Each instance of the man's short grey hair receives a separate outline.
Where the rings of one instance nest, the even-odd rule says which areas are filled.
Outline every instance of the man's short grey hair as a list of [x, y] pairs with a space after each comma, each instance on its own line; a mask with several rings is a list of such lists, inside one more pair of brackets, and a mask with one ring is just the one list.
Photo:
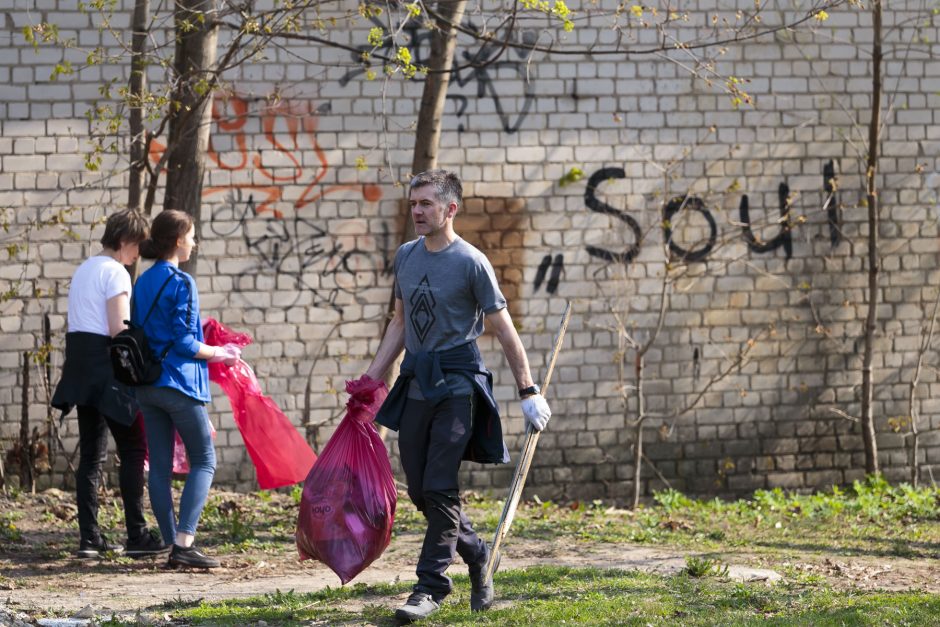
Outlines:
[[426, 171], [415, 176], [411, 181], [410, 186], [410, 190], [412, 190], [429, 185], [434, 186], [436, 199], [440, 202], [446, 205], [452, 202], [456, 202], [458, 207], [462, 206], [462, 183], [456, 173], [441, 169], [435, 169]]

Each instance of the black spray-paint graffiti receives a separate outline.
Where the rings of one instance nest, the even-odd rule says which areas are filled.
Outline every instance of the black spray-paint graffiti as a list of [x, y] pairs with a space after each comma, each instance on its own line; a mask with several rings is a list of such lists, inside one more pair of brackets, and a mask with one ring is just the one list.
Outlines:
[[[505, 49], [502, 43], [495, 43], [485, 43], [474, 52], [464, 51], [462, 56], [469, 66], [458, 69], [453, 78], [460, 87], [477, 82], [477, 99], [491, 98], [504, 131], [509, 134], [518, 131], [533, 105], [535, 97], [534, 82], [529, 76], [531, 69], [525, 61], [527, 54], [524, 49], [512, 48], [509, 54], [515, 54], [519, 60], [494, 61]], [[498, 74], [500, 70], [510, 70], [523, 84], [523, 96], [522, 105], [515, 117], [506, 112], [492, 77]], [[461, 117], [467, 108], [468, 99], [461, 95], [448, 95], [448, 100], [454, 100], [457, 106], [457, 118]], [[532, 31], [522, 31], [520, 40], [515, 42], [522, 45], [534, 45], [537, 36]], [[458, 127], [458, 133], [466, 130], [465, 124], [461, 123]]]
[[[716, 222], [702, 200], [694, 196], [672, 198], [664, 209], [663, 221], [664, 237], [672, 254], [676, 255], [681, 260], [691, 262], [705, 260], [716, 244], [718, 231]], [[709, 226], [709, 236], [705, 244], [698, 249], [688, 250], [674, 243], [672, 226], [674, 217], [682, 211], [693, 211], [703, 215]]]
[[625, 212], [612, 207], [601, 201], [597, 198], [597, 188], [602, 182], [612, 179], [626, 179], [625, 171], [621, 168], [604, 168], [594, 173], [588, 181], [584, 197], [585, 203], [590, 210], [600, 213], [613, 216], [623, 221], [632, 232], [634, 239], [634, 243], [628, 250], [617, 253], [598, 247], [590, 245], [586, 247], [587, 254], [611, 262], [616, 261], [628, 266], [639, 253], [642, 236], [640, 226], [637, 221]]
[[[269, 213], [257, 214], [253, 195], [239, 208], [240, 202], [230, 195], [227, 203], [213, 211], [210, 227], [215, 234], [224, 237], [240, 232], [247, 247], [257, 258], [257, 264], [236, 277], [233, 286], [235, 293], [256, 291], [255, 278], [264, 274], [289, 278], [290, 286], [279, 285], [278, 290], [294, 289], [295, 301], [281, 305], [287, 307], [299, 303], [304, 293], [312, 294], [312, 306], [333, 309], [341, 313], [345, 301], [354, 300], [354, 295], [361, 290], [376, 286], [380, 275], [388, 271], [388, 261], [382, 252], [371, 253], [355, 248], [347, 249], [318, 224], [303, 217], [279, 218]], [[383, 240], [379, 248], [380, 252], [388, 250], [390, 236], [387, 226], [383, 224]], [[258, 220], [263, 221], [263, 229], [257, 226]]]
[[789, 188], [786, 183], [781, 183], [778, 188], [778, 196], [780, 207], [780, 219], [781, 231], [773, 238], [766, 241], [761, 240], [752, 232], [749, 211], [749, 202], [747, 193], [743, 195], [740, 203], [739, 212], [743, 236], [749, 248], [754, 252], [763, 253], [772, 251], [782, 246], [785, 251], [787, 260], [792, 258], [792, 238], [789, 219], [790, 204], [789, 199]]
[[[675, 197], [667, 203], [663, 211], [664, 238], [672, 254], [683, 261], [692, 262], [706, 260], [716, 244], [718, 232], [716, 221], [701, 199], [695, 196]], [[627, 225], [634, 238], [634, 243], [626, 250], [617, 252], [591, 245], [584, 247], [587, 253], [596, 258], [628, 265], [638, 256], [642, 240], [642, 233], [638, 222], [624, 211], [613, 207], [598, 199], [597, 194], [599, 186], [606, 181], [626, 178], [623, 168], [604, 168], [597, 171], [589, 178], [584, 195], [585, 206], [592, 211], [616, 217]], [[765, 241], [758, 238], [752, 231], [748, 195], [743, 195], [739, 207], [742, 235], [750, 250], [760, 254], [770, 252], [783, 247], [787, 259], [791, 258], [793, 253], [790, 215], [789, 186], [782, 182], [778, 188], [780, 219], [780, 232], [772, 239]], [[673, 219], [677, 214], [689, 211], [698, 212], [708, 224], [709, 235], [699, 247], [689, 250], [676, 243], [673, 238]], [[827, 214], [831, 243], [834, 248], [841, 240], [841, 212], [833, 180], [835, 176], [833, 162], [829, 161], [824, 167], [824, 188], [828, 199]]]
[[[506, 53], [502, 42], [504, 37], [494, 32], [492, 40], [481, 44], [478, 48], [465, 50], [460, 54], [464, 62], [454, 72], [451, 78], [451, 84], [461, 88], [476, 82], [476, 99], [491, 99], [504, 131], [509, 134], [517, 132], [530, 111], [535, 99], [534, 84], [530, 77], [531, 65], [525, 61], [528, 55], [525, 50], [513, 48], [507, 54], [516, 54], [517, 60], [495, 60], [500, 55]], [[420, 66], [427, 65], [430, 54], [431, 32], [410, 20], [402, 29], [415, 65]], [[514, 115], [508, 113], [494, 81], [501, 69], [514, 73], [522, 82], [523, 88], [522, 102], [519, 112]], [[470, 100], [466, 95], [449, 93], [446, 100], [455, 102], [457, 119], [464, 117]], [[515, 44], [534, 45], [538, 36], [534, 31], [524, 30], [513, 38]], [[340, 85], [345, 87], [353, 78], [366, 74], [366, 66], [360, 65], [340, 78]], [[395, 43], [387, 38], [375, 52], [388, 57], [395, 56]], [[356, 51], [350, 54], [356, 63], [362, 64], [363, 55], [374, 52], [370, 45], [358, 46]], [[370, 19], [375, 26], [385, 29], [386, 25], [374, 17]], [[466, 122], [459, 122], [458, 132], [466, 131]], [[471, 23], [469, 29], [479, 32], [479, 28]]]
[[545, 288], [549, 294], [554, 294], [558, 287], [563, 269], [563, 255], [557, 253], [554, 258], [550, 255], [545, 255], [540, 264], [537, 270], [534, 282], [534, 291], [538, 291], [550, 269], [552, 270]]

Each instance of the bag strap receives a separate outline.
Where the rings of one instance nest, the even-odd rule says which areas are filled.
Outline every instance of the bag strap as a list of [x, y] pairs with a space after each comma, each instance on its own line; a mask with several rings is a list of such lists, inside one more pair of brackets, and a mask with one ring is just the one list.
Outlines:
[[161, 295], [171, 279], [172, 279], [175, 274], [171, 273], [164, 282], [158, 291], [156, 296], [143, 320], [141, 321], [140, 326], [143, 327], [143, 326], [149, 318], [153, 311]]
[[[145, 317], [141, 322], [139, 326], [142, 329], [147, 320], [148, 320], [168, 283], [173, 278], [174, 274], [172, 272], [162, 284], [155, 297]], [[164, 360], [172, 345], [172, 342], [163, 352], [160, 358], [161, 363]], [[131, 321], [125, 321], [130, 325]], [[131, 310], [133, 313], [133, 305]], [[134, 296], [132, 296], [133, 301]]]

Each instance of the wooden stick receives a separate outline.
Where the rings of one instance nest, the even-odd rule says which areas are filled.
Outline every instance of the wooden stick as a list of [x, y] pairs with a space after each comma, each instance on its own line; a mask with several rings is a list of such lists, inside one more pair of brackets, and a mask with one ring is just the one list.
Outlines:
[[[520, 458], [510, 486], [509, 493], [502, 512], [490, 550], [485, 570], [484, 581], [490, 581], [493, 575], [496, 557], [503, 541], [507, 535], [525, 484], [540, 434], [529, 426], [526, 432], [526, 437]], [[555, 337], [546, 372], [541, 388], [542, 395], [546, 396], [557, 357], [560, 351], [571, 314], [571, 305], [568, 301]]]

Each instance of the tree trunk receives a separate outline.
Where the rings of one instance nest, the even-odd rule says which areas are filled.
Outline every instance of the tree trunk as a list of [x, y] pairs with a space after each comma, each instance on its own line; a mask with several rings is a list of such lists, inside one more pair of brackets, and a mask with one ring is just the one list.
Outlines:
[[[132, 44], [131, 75], [128, 86], [130, 94], [129, 128], [130, 132], [128, 198], [127, 207], [139, 211], [144, 211], [144, 200], [145, 178], [148, 142], [143, 120], [144, 118], [143, 96], [146, 89], [146, 56], [149, 14], [149, 0], [136, 0], [132, 20]], [[140, 260], [136, 259], [132, 265], [126, 267], [131, 276], [132, 282], [136, 282], [140, 268]], [[152, 207], [148, 207], [146, 212], [150, 214]]]
[[436, 22], [431, 38], [430, 55], [428, 62], [429, 71], [425, 80], [420, 108], [418, 114], [415, 145], [413, 154], [412, 175], [437, 167], [441, 125], [455, 52], [457, 39], [456, 30], [452, 25], [461, 23], [467, 0], [441, 0], [436, 3], [435, 9], [440, 17]]
[[[172, 99], [167, 147], [171, 152], [167, 161], [167, 177], [163, 209], [179, 209], [191, 214], [196, 225], [197, 237], [199, 232], [202, 189], [210, 130], [212, 97], [204, 92], [214, 83], [211, 73], [215, 61], [217, 42], [217, 27], [207, 26], [215, 20], [216, 0], [177, 0], [174, 15], [176, 26], [175, 78], [177, 82]], [[195, 249], [190, 260], [180, 267], [194, 276], [197, 272], [197, 252]]]
[[643, 444], [643, 424], [645, 420], [645, 409], [643, 385], [643, 374], [644, 358], [643, 354], [637, 354], [635, 361], [635, 378], [637, 390], [637, 413], [638, 417], [635, 430], [634, 445], [634, 463], [633, 496], [631, 509], [636, 510], [639, 504], [640, 496], [642, 492], [642, 486], [641, 482], [642, 474]]
[[35, 478], [33, 474], [33, 462], [31, 454], [32, 449], [31, 445], [29, 427], [30, 368], [30, 352], [23, 352], [21, 407], [21, 420], [19, 440], [19, 455], [20, 489], [24, 491], [29, 490], [35, 493]]
[[[457, 31], [452, 25], [461, 23], [467, 0], [441, 0], [436, 4], [435, 9], [440, 17], [435, 23], [435, 28], [432, 32], [428, 65], [429, 71], [424, 83], [420, 107], [418, 112], [416, 134], [411, 171], [411, 176], [438, 167], [438, 159], [442, 120], [456, 47]], [[414, 226], [406, 206], [402, 212], [401, 231], [401, 243], [405, 243], [415, 238]]]
[[871, 115], [869, 126], [868, 149], [866, 175], [867, 187], [868, 231], [868, 310], [864, 332], [864, 352], [862, 370], [861, 426], [865, 453], [866, 472], [871, 475], [879, 472], [878, 454], [873, 412], [873, 347], [878, 299], [878, 274], [880, 263], [878, 254], [879, 202], [876, 178], [879, 154], [882, 77], [882, 43], [881, 39], [882, 9], [881, 0], [873, 0], [872, 9], [873, 33]]
[[919, 455], [920, 435], [919, 426], [920, 416], [917, 401], [917, 389], [920, 382], [925, 356], [931, 347], [940, 310], [940, 290], [937, 291], [929, 324], [923, 333], [914, 374], [910, 384], [909, 401], [909, 412], [911, 423], [911, 436], [910, 461], [911, 483], [915, 488], [919, 486], [920, 473], [919, 462]]
[[[441, 126], [456, 46], [456, 29], [451, 25], [460, 24], [468, 0], [441, 0], [434, 6], [439, 16], [431, 36], [430, 56], [428, 60], [429, 71], [424, 83], [421, 104], [418, 113], [416, 135], [411, 172], [411, 176], [437, 167]], [[400, 220], [401, 243], [405, 243], [415, 238], [414, 226], [406, 202]], [[400, 363], [400, 358], [392, 366], [386, 375], [389, 386], [396, 376]], [[394, 290], [389, 297], [389, 315], [386, 319], [386, 328], [394, 308]], [[386, 431], [382, 430], [383, 439]], [[405, 193], [409, 190], [406, 184]]]
[[130, 162], [128, 192], [128, 208], [140, 211], [142, 206], [146, 160], [146, 130], [143, 123], [144, 111], [142, 104], [143, 95], [146, 88], [146, 56], [149, 14], [149, 0], [136, 0], [132, 20], [132, 43], [131, 76], [129, 82], [130, 101], [129, 126], [131, 139], [130, 150]]
[[51, 484], [54, 472], [57, 447], [58, 425], [51, 403], [53, 392], [51, 354], [52, 343], [51, 338], [51, 322], [49, 312], [44, 312], [43, 317], [43, 345], [47, 351], [44, 355], [44, 377], [43, 386], [46, 399], [46, 444], [48, 455], [50, 479]]

